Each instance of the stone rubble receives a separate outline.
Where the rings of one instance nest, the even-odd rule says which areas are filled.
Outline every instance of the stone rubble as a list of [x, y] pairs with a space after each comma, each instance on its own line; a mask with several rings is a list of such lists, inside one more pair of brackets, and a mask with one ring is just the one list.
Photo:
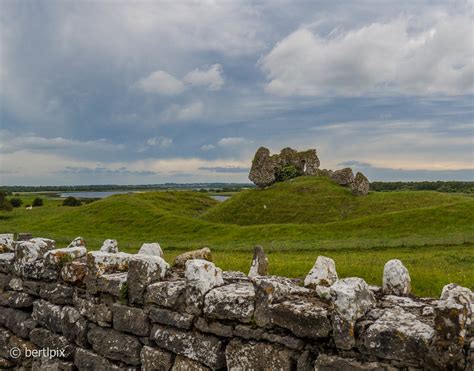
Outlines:
[[[53, 240], [37, 238], [10, 242], [10, 236], [0, 235], [0, 243], [13, 247], [12, 252], [0, 253], [0, 368], [24, 370], [217, 370], [430, 370], [472, 370], [474, 357], [474, 332], [472, 328], [474, 297], [470, 289], [453, 284], [445, 285], [439, 298], [418, 298], [410, 294], [410, 274], [399, 260], [391, 260], [384, 266], [383, 287], [370, 286], [361, 278], [338, 278], [333, 259], [319, 256], [304, 281], [275, 276], [264, 275], [262, 270], [248, 276], [240, 272], [223, 272], [207, 259], [193, 258], [203, 253], [189, 252], [173, 269], [164, 261], [158, 244], [144, 244], [139, 253], [134, 255], [109, 251], [86, 252], [83, 238], [76, 238], [68, 247], [55, 249]], [[65, 349], [65, 358], [27, 358], [25, 351], [48, 347]], [[21, 351], [20, 358], [12, 358], [8, 350], [18, 346]], [[203, 255], [210, 257], [208, 248]]]

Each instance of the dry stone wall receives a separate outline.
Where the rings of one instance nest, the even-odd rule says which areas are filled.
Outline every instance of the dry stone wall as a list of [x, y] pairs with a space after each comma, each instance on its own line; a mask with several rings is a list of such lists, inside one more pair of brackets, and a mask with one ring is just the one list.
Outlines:
[[469, 289], [452, 284], [445, 287], [440, 298], [416, 298], [410, 294], [411, 282], [409, 273], [400, 261], [390, 261], [384, 268], [383, 287], [370, 286], [360, 278], [339, 278], [333, 260], [320, 256], [304, 281], [282, 277], [258, 275], [268, 266], [261, 246], [256, 250], [251, 277], [240, 272], [224, 272], [209, 261], [195, 256], [210, 259], [210, 250], [200, 251], [178, 259], [178, 268], [170, 266], [162, 257], [163, 253], [158, 243], [145, 245], [137, 255], [119, 252], [117, 241], [107, 240], [100, 251], [87, 251], [84, 240], [78, 237], [67, 248], [56, 248], [54, 241], [42, 238], [14, 241], [11, 235], [1, 235], [0, 242], [6, 252], [0, 253], [0, 368], [23, 370], [271, 370], [470, 370], [473, 364], [472, 320], [473, 294]]

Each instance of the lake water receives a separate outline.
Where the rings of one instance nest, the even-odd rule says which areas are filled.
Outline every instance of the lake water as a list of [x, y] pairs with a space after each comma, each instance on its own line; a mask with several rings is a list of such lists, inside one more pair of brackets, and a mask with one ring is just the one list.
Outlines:
[[60, 194], [60, 197], [65, 198], [71, 196], [77, 198], [95, 198], [95, 199], [99, 198], [99, 199], [107, 197], [112, 195], [119, 194], [123, 194], [132, 193], [129, 191], [90, 191], [88, 192], [65, 192]]
[[222, 195], [212, 195], [214, 196], [209, 196], [212, 198], [220, 202], [222, 202], [230, 198], [232, 196]]

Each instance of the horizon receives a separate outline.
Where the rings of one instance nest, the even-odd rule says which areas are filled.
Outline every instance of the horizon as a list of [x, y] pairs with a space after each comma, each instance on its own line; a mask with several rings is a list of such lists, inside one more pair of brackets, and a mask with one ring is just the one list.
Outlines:
[[272, 1], [228, 2], [198, 1], [160, 2], [116, 2], [8, 1], [0, 2], [0, 40], [2, 47], [0, 66], [0, 185], [9, 186], [132, 184], [246, 183], [251, 161], [257, 148], [264, 145], [274, 153], [287, 146], [300, 150], [316, 147], [322, 168], [335, 169], [350, 167], [365, 174], [372, 181], [474, 181], [474, 68], [473, 3], [469, 0], [448, 1], [384, 2], [369, 0], [352, 3], [333, 1], [309, 2]]

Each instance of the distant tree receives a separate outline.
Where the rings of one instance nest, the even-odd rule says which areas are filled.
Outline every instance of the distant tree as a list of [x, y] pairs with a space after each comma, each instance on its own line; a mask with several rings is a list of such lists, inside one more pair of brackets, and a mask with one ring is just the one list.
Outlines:
[[63, 206], [79, 206], [81, 205], [81, 201], [78, 199], [72, 196], [68, 196], [63, 202]]
[[13, 197], [15, 198], [11, 198], [10, 201], [11, 205], [15, 208], [20, 208], [23, 203], [23, 201], [18, 197]]
[[11, 211], [13, 207], [12, 206], [10, 202], [6, 198], [6, 192], [2, 191], [0, 191], [0, 210], [3, 211]]
[[36, 197], [33, 201], [32, 206], [35, 207], [43, 206], [43, 199], [38, 197]]

